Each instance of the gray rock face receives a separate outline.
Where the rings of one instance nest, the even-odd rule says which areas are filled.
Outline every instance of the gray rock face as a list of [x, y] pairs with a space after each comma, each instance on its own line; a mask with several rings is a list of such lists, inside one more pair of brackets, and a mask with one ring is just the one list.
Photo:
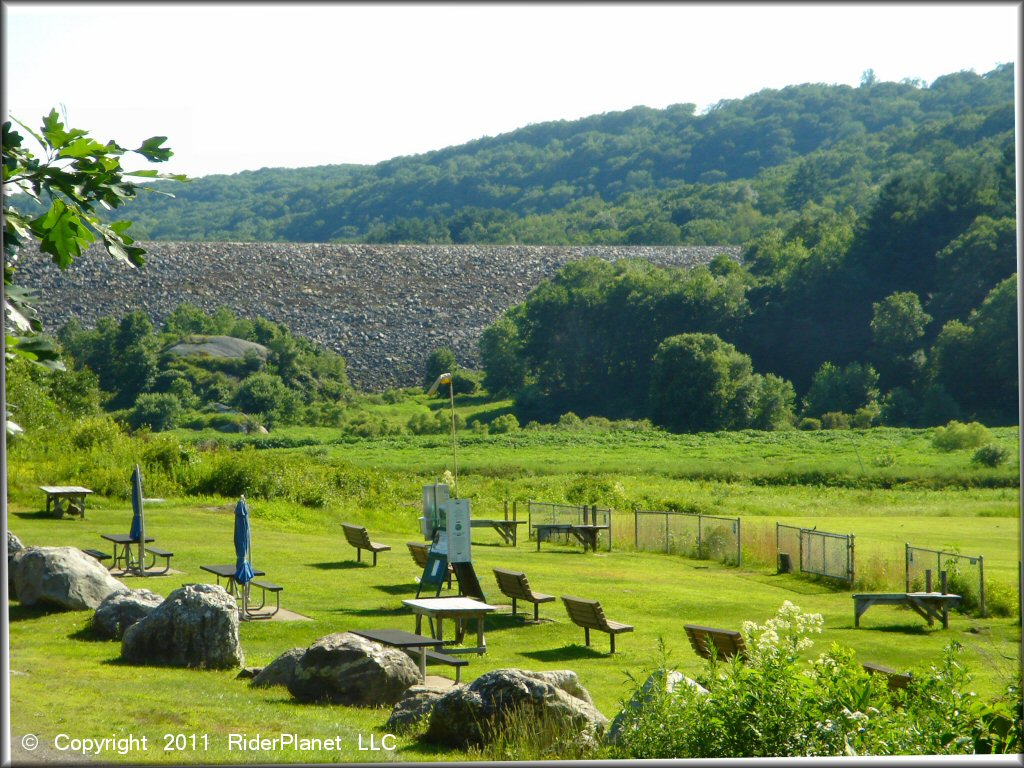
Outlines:
[[626, 704], [623, 710], [616, 715], [607, 734], [607, 742], [614, 744], [621, 738], [627, 715], [652, 700], [658, 688], [670, 694], [679, 691], [692, 691], [699, 695], [705, 695], [709, 692], [697, 682], [687, 677], [677, 670], [670, 670], [666, 676], [659, 671], [650, 675], [641, 688]]
[[127, 591], [127, 587], [109, 574], [106, 568], [76, 547], [30, 547], [19, 552], [14, 559], [15, 592], [22, 605], [48, 604], [67, 610], [96, 609], [111, 593]]
[[100, 636], [121, 640], [127, 628], [148, 615], [163, 602], [164, 597], [146, 589], [136, 589], [131, 591], [113, 593], [104, 600], [97, 609], [93, 617], [93, 628]]
[[38, 255], [36, 245], [26, 244], [19, 262], [18, 283], [39, 289], [39, 305], [46, 327], [57, 329], [73, 317], [87, 327], [94, 327], [98, 318], [140, 310], [159, 326], [179, 304], [186, 301], [209, 312], [226, 305], [239, 317], [265, 317], [345, 357], [353, 384], [366, 391], [383, 391], [389, 387], [418, 385], [429, 353], [440, 347], [450, 347], [461, 365], [475, 369], [479, 364], [477, 343], [483, 329], [567, 263], [590, 257], [609, 261], [640, 257], [659, 265], [689, 267], [706, 264], [720, 253], [739, 260], [739, 246], [543, 246], [419, 245], [145, 242], [146, 264], [142, 270], [124, 266], [94, 246], [65, 270], [53, 269], [49, 257]]
[[9, 597], [14, 598], [16, 593], [14, 574], [14, 562], [16, 555], [23, 551], [25, 547], [17, 536], [8, 529], [7, 534], [8, 579], [8, 591]]
[[8, 529], [7, 534], [7, 552], [10, 559], [16, 552], [24, 550], [25, 548], [19, 538], [12, 532]]
[[459, 748], [484, 745], [509, 724], [512, 718], [526, 718], [538, 724], [537, 734], [549, 734], [552, 739], [599, 741], [608, 725], [608, 720], [591, 703], [589, 693], [584, 698], [569, 691], [585, 691], [572, 671], [536, 672], [514, 669], [502, 669], [486, 673], [468, 685], [452, 688], [434, 703], [424, 740]]
[[244, 654], [240, 644], [238, 609], [234, 598], [218, 585], [195, 584], [185, 586], [173, 592], [146, 616], [127, 628], [122, 639], [122, 658], [133, 663], [209, 668], [228, 668], [244, 666]]
[[401, 733], [412, 729], [422, 720], [430, 715], [436, 702], [451, 689], [449, 688], [438, 688], [422, 685], [414, 685], [407, 689], [400, 700], [395, 706], [385, 725], [385, 730], [392, 733]]
[[346, 705], [367, 706], [394, 705], [406, 689], [419, 681], [418, 667], [404, 652], [346, 632], [333, 634], [322, 638], [309, 647], [296, 663], [288, 688], [294, 697], [302, 701], [327, 701]]
[[293, 676], [296, 664], [307, 649], [301, 647], [297, 647], [286, 651], [261, 670], [253, 679], [250, 685], [254, 687], [270, 687], [276, 685], [287, 686]]

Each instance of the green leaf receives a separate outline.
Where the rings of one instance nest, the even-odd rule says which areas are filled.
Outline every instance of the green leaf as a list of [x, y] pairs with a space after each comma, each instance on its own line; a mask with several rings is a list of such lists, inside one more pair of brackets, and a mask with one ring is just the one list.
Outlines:
[[159, 136], [146, 139], [139, 148], [134, 151], [142, 155], [152, 162], [159, 162], [167, 160], [173, 156], [173, 152], [168, 148], [162, 148], [160, 145], [164, 143], [168, 138], [164, 136]]
[[101, 156], [107, 152], [107, 147], [92, 139], [87, 137], [78, 139], [69, 143], [60, 150], [58, 154], [59, 157], [78, 157]]

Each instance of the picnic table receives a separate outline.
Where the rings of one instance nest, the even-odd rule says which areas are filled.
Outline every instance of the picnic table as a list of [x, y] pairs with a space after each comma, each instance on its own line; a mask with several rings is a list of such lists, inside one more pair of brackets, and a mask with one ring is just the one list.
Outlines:
[[470, 524], [471, 528], [485, 527], [490, 527], [497, 531], [504, 541], [515, 546], [517, 542], [517, 526], [525, 524], [526, 520], [494, 519], [471, 519]]
[[852, 595], [855, 603], [855, 627], [859, 627], [860, 617], [873, 605], [893, 604], [909, 606], [932, 626], [935, 619], [941, 620], [943, 628], [948, 628], [948, 611], [951, 606], [955, 605], [961, 601], [961, 596], [956, 594], [937, 592], [908, 592], [904, 593], [868, 593]]
[[[129, 534], [100, 534], [100, 537], [113, 543], [113, 568], [121, 567], [126, 572], [141, 567], [141, 557], [133, 557], [132, 544], [141, 549], [139, 538], [133, 537]], [[154, 542], [154, 537], [146, 536], [145, 543]]]
[[361, 629], [359, 630], [349, 630], [354, 634], [382, 644], [400, 648], [419, 651], [419, 668], [421, 681], [425, 680], [426, 672], [427, 648], [440, 649], [443, 644], [442, 640], [406, 632], [401, 630], [387, 629]]
[[584, 551], [588, 549], [596, 552], [597, 543], [599, 534], [602, 530], [609, 530], [610, 525], [557, 523], [541, 523], [532, 525], [536, 533], [537, 545], [537, 551], [539, 551], [542, 538], [548, 538], [555, 533], [573, 537], [583, 545]]
[[[227, 579], [225, 588], [232, 596], [237, 596], [238, 592], [238, 587], [235, 577], [237, 570], [237, 566], [233, 564], [224, 564], [222, 565], [200, 565], [200, 569], [214, 574], [217, 578], [217, 584], [220, 585], [220, 578], [223, 577]], [[265, 576], [265, 571], [253, 568], [252, 571], [254, 577]]]
[[51, 505], [53, 517], [62, 518], [65, 512], [73, 515], [78, 514], [83, 520], [85, 516], [86, 496], [94, 492], [89, 489], [79, 486], [38, 486], [46, 495], [46, 513], [51, 515]]
[[456, 635], [453, 641], [447, 641], [446, 646], [463, 642], [466, 620], [475, 619], [477, 627], [477, 643], [476, 647], [456, 648], [446, 648], [446, 653], [475, 653], [482, 654], [487, 651], [484, 630], [484, 619], [487, 614], [496, 610], [496, 607], [475, 599], [466, 597], [447, 597], [443, 598], [420, 598], [403, 600], [403, 604], [411, 609], [416, 617], [416, 634], [422, 631], [422, 619], [427, 616], [431, 631], [431, 637], [435, 636], [433, 623], [433, 619], [437, 618], [436, 639], [443, 641], [443, 620], [447, 618], [456, 620]]

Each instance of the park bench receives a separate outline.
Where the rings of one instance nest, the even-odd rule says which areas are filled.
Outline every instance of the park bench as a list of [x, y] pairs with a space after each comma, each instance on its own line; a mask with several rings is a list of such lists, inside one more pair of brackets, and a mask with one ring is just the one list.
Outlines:
[[161, 574], [166, 573], [170, 570], [170, 560], [173, 556], [173, 552], [156, 547], [150, 546], [145, 546], [145, 553], [153, 556], [153, 563], [150, 567], [154, 566], [157, 557], [164, 559], [164, 566], [162, 570], [156, 572]]
[[392, 548], [388, 545], [372, 542], [366, 528], [345, 523], [342, 524], [345, 536], [349, 544], [356, 548], [357, 552], [357, 560], [361, 562], [361, 551], [364, 549], [373, 553], [373, 565], [376, 566], [378, 552], [388, 551]]
[[911, 681], [912, 677], [910, 673], [902, 673], [894, 669], [878, 664], [870, 662], [866, 662], [862, 664], [863, 669], [872, 675], [876, 674], [880, 674], [886, 677], [889, 690], [893, 691], [907, 688]]
[[516, 616], [516, 600], [522, 600], [532, 603], [534, 607], [534, 620], [539, 622], [539, 604], [556, 600], [556, 596], [532, 592], [525, 573], [511, 571], [495, 568], [494, 571], [500, 591], [512, 600], [512, 614]]
[[82, 551], [87, 555], [92, 557], [101, 562], [111, 559], [112, 556], [110, 554], [94, 549], [83, 549]]
[[713, 628], [694, 624], [685, 624], [684, 628], [690, 643], [697, 655], [708, 660], [715, 658], [723, 660], [727, 660], [737, 656], [741, 659], [747, 658], [747, 651], [743, 637], [739, 631]]
[[469, 660], [427, 649], [425, 655], [427, 664], [443, 664], [451, 666], [455, 668], [455, 681], [458, 685], [460, 681], [461, 671], [462, 667], [468, 666]]
[[[427, 562], [430, 545], [426, 543], [416, 542], [407, 542], [407, 547], [411, 554], [414, 561], [419, 567], [421, 571], [427, 567]], [[454, 570], [450, 562], [447, 566], [446, 582], [449, 589], [452, 589], [452, 578]]]
[[585, 630], [585, 645], [590, 646], [590, 630], [594, 629], [608, 633], [610, 637], [610, 653], [615, 654], [615, 636], [620, 633], [633, 631], [633, 626], [608, 620], [605, 616], [603, 609], [598, 601], [566, 596], [561, 597], [571, 621]]

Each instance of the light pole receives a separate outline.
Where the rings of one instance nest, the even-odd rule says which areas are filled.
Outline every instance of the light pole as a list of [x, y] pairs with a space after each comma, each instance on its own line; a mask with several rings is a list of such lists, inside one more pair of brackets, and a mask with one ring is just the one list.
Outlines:
[[448, 384], [449, 388], [451, 412], [451, 428], [453, 459], [453, 491], [452, 498], [458, 498], [457, 487], [458, 476], [457, 469], [456, 428], [456, 418], [454, 406], [453, 378], [451, 373], [446, 372], [441, 374], [431, 386], [427, 392], [428, 397], [434, 395], [441, 384]]

